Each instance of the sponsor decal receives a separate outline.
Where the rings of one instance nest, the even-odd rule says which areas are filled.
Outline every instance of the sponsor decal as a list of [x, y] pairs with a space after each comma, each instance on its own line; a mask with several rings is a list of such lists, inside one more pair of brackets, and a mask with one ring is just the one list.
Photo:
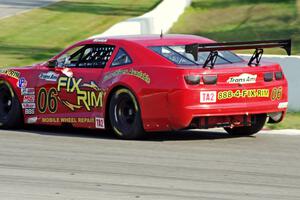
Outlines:
[[[41, 88], [38, 93], [37, 100], [37, 107], [39, 113], [44, 113], [48, 110], [49, 112], [54, 113], [57, 111], [58, 102], [60, 102], [72, 111], [79, 109], [84, 109], [90, 112], [94, 108], [101, 108], [103, 105], [103, 99], [105, 92], [100, 89], [94, 81], [91, 81], [87, 83], [84, 83], [81, 78], [67, 77], [63, 76], [58, 79], [58, 84], [57, 88], [51, 88], [47, 90], [46, 88]], [[74, 95], [76, 100], [73, 103], [65, 94], [60, 96], [61, 91]]]
[[20, 72], [14, 70], [6, 69], [0, 69], [0, 74], [6, 75], [13, 78], [18, 79], [19, 79], [20, 75]]
[[282, 87], [277, 87], [279, 88], [276, 87], [272, 89], [271, 98], [272, 101], [279, 100], [283, 99], [282, 98]]
[[22, 103], [22, 108], [25, 109], [34, 109], [36, 106], [36, 104], [34, 103]]
[[142, 80], [148, 84], [150, 84], [151, 81], [149, 76], [148, 74], [141, 71], [139, 71], [132, 69], [121, 69], [111, 72], [108, 73], [104, 76], [103, 81], [106, 81], [112, 78], [122, 75], [128, 75], [136, 77]]
[[56, 82], [59, 76], [60, 75], [54, 72], [50, 71], [46, 73], [41, 73], [39, 76], [39, 78], [43, 80]]
[[24, 95], [23, 98], [23, 102], [26, 103], [34, 103], [35, 101], [35, 95]]
[[41, 121], [43, 123], [95, 123], [95, 119], [93, 118], [80, 118], [68, 117], [64, 117], [62, 118], [42, 118]]
[[35, 110], [33, 109], [25, 109], [25, 115], [31, 115], [35, 114]]
[[278, 108], [281, 109], [289, 107], [288, 106], [288, 102], [282, 102], [278, 104]]
[[238, 76], [236, 76], [230, 77], [227, 81], [227, 83], [232, 84], [245, 84], [256, 83], [256, 81], [257, 75], [247, 74], [248, 73], [244, 73]]
[[100, 118], [96, 117], [95, 120], [95, 127], [100, 129], [104, 129], [105, 127], [104, 118]]
[[21, 95], [34, 95], [35, 93], [35, 89], [33, 88], [21, 88]]
[[60, 96], [59, 99], [60, 101], [71, 110], [73, 111], [77, 109], [85, 108], [87, 111], [91, 111], [92, 108], [101, 108], [103, 105], [103, 98], [105, 93], [98, 87], [94, 81], [92, 81], [88, 83], [82, 83], [82, 79], [80, 78], [60, 77], [58, 81], [58, 87], [57, 89], [58, 93], [64, 90], [68, 93], [72, 93], [72, 95], [75, 91], [76, 97], [76, 103], [73, 103], [68, 100], [64, 99], [63, 100]]
[[230, 90], [226, 91], [222, 91], [218, 92], [218, 100], [222, 100], [236, 98], [264, 98], [269, 97], [269, 89], [246, 89], [244, 90], [238, 90], [234, 91]]
[[25, 78], [23, 77], [19, 78], [19, 79], [17, 83], [17, 87], [22, 88], [26, 88], [27, 86], [27, 82]]
[[27, 123], [29, 124], [33, 124], [36, 123], [38, 118], [36, 117], [31, 117], [27, 119]]
[[92, 41], [94, 42], [107, 42], [107, 39], [101, 38], [97, 38]]
[[216, 91], [201, 91], [200, 94], [200, 103], [212, 103], [216, 102]]

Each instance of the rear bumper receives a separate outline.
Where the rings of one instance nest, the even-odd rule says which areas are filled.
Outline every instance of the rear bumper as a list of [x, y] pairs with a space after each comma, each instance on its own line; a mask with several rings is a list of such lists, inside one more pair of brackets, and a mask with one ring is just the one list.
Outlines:
[[193, 98], [185, 98], [189, 100], [178, 101], [178, 99], [173, 101], [170, 99], [171, 103], [169, 107], [170, 115], [170, 122], [171, 128], [176, 130], [186, 128], [190, 126], [193, 120], [193, 119], [201, 117], [239, 116], [249, 116], [257, 114], [266, 114], [270, 113], [281, 112], [285, 115], [287, 108], [287, 96], [283, 96], [283, 98], [279, 100], [273, 101], [270, 99], [265, 99], [261, 100], [259, 99], [255, 100], [247, 101], [247, 98], [245, 101], [237, 100], [241, 102], [233, 101], [231, 104], [230, 102], [222, 103], [217, 101], [216, 103], [209, 103], [203, 104], [199, 103], [195, 105], [188, 105], [193, 103], [187, 102]]
[[[221, 86], [217, 85], [196, 86], [186, 87], [181, 89], [175, 88], [161, 92], [151, 93], [151, 95], [145, 95], [142, 99], [142, 113], [144, 129], [147, 131], [177, 130], [186, 128], [190, 126], [194, 118], [210, 117], [211, 118], [218, 117], [222, 119], [227, 116], [232, 120], [239, 119], [242, 117], [247, 116], [251, 119], [252, 115], [261, 114], [265, 114], [281, 112], [284, 116], [286, 112], [288, 99], [287, 82], [285, 80], [273, 82], [256, 84], [257, 85], [237, 86], [234, 88], [230, 85]], [[201, 100], [203, 92], [207, 92], [216, 96], [205, 103]], [[224, 92], [228, 92], [228, 95], [224, 95]]]
[[279, 103], [284, 103], [282, 102], [255, 102], [253, 103], [241, 103], [225, 104], [207, 105], [189, 106], [185, 107], [185, 112], [188, 113], [193, 116], [209, 116], [213, 115], [214, 116], [235, 115], [241, 115], [265, 113], [269, 113], [283, 111], [287, 110], [285, 109], [279, 109]]

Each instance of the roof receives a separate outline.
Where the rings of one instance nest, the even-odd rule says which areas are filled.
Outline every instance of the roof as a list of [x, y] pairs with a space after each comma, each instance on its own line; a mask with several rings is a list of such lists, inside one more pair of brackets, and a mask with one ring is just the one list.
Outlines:
[[214, 41], [207, 38], [193, 35], [170, 34], [169, 34], [167, 35], [163, 35], [162, 37], [159, 35], [135, 35], [121, 36], [101, 37], [90, 39], [87, 41], [91, 41], [100, 40], [98, 41], [105, 40], [112, 40], [116, 42], [119, 41], [126, 41], [135, 43], [139, 44], [143, 46], [148, 46], [153, 45], [151, 46], [166, 45], [180, 45], [198, 43], [210, 43], [214, 42]]

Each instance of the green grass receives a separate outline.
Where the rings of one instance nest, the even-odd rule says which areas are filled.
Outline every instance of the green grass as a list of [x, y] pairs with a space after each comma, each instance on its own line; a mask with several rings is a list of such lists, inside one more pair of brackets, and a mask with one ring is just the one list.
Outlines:
[[266, 128], [273, 129], [300, 129], [300, 113], [296, 113], [288, 112], [286, 116], [283, 121], [277, 124], [266, 124]]
[[[178, 22], [173, 26], [170, 32], [173, 33], [182, 33], [199, 35], [219, 41], [237, 41], [256, 40], [292, 38], [293, 42], [292, 54], [300, 54], [300, 0], [298, 0], [297, 4], [296, 0], [193, 0], [191, 7], [187, 8], [185, 12], [180, 18]], [[266, 51], [266, 53], [286, 54], [282, 49], [274, 49]]]
[[12, 66], [29, 65], [38, 62], [47, 60], [62, 50], [67, 46], [77, 41], [85, 39], [93, 35], [101, 33], [116, 23], [132, 17], [138, 16], [154, 8], [161, 0], [71, 0], [64, 0], [46, 7], [33, 10], [23, 14], [0, 20], [0, 66]]

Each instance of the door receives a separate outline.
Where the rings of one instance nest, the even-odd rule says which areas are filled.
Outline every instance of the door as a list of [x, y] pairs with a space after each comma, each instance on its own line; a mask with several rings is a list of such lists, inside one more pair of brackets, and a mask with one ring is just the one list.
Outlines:
[[110, 45], [95, 45], [90, 44], [88, 45], [73, 48], [57, 59], [58, 63], [58, 67], [51, 71], [49, 69], [45, 74], [40, 75], [41, 87], [38, 93], [38, 111], [41, 115], [41, 121], [45, 123], [58, 124], [71, 124], [76, 127], [93, 128], [104, 128], [104, 109], [103, 104], [104, 92], [101, 87], [101, 79], [103, 70], [109, 61], [114, 50], [114, 46]]

